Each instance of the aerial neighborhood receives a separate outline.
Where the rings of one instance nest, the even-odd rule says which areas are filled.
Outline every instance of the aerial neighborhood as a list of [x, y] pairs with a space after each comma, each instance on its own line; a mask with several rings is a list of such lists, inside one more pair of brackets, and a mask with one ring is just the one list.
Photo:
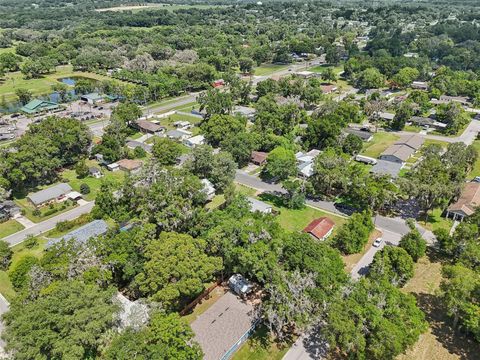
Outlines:
[[133, 2], [124, 0], [63, 2], [21, 0], [0, 2], [0, 278], [0, 359], [34, 359], [289, 360], [326, 359], [411, 360], [480, 360], [480, 3], [468, 0], [329, 2], [189, 0]]

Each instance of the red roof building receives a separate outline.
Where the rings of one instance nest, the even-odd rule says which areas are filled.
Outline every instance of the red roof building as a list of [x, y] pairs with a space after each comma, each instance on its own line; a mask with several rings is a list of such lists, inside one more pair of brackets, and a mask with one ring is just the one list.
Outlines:
[[303, 232], [308, 233], [314, 237], [319, 240], [323, 240], [330, 236], [333, 230], [335, 223], [330, 219], [326, 217], [322, 217], [312, 221], [308, 226], [303, 229]]
[[267, 162], [268, 153], [256, 151], [252, 151], [251, 156], [251, 162], [257, 165], [262, 165]]

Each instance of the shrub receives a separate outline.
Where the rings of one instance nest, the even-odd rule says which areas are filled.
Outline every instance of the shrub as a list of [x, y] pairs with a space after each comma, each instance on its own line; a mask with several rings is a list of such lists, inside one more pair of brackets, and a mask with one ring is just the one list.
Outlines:
[[38, 246], [38, 238], [32, 235], [28, 235], [24, 242], [26, 248], [31, 249], [37, 246]]
[[15, 289], [18, 290], [22, 289], [28, 282], [28, 274], [31, 268], [39, 262], [38, 259], [32, 256], [26, 256], [19, 260], [19, 261], [13, 269], [9, 273], [9, 277], [12, 284]]
[[80, 186], [80, 190], [81, 194], [85, 195], [90, 193], [90, 188], [87, 183], [82, 183]]
[[41, 212], [40, 210], [36, 208], [36, 209], [33, 210], [32, 213], [33, 216], [41, 216]]
[[8, 243], [2, 240], [0, 240], [0, 268], [1, 270], [5, 270], [9, 267], [13, 253]]

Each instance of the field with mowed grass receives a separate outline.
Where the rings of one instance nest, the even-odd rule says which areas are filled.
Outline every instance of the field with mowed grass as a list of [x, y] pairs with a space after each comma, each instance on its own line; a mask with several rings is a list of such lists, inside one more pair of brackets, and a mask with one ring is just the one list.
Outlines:
[[31, 79], [25, 79], [22, 73], [20, 72], [7, 73], [1, 81], [0, 79], [0, 97], [5, 96], [6, 100], [16, 100], [15, 90], [19, 89], [28, 89], [35, 95], [40, 95], [52, 93], [52, 85], [59, 84], [59, 79], [69, 77], [84, 77], [96, 80], [112, 80], [112, 78], [94, 73], [88, 72], [74, 71], [71, 65], [57, 66], [54, 72], [44, 75], [43, 77]]
[[287, 69], [290, 65], [282, 64], [263, 64], [254, 69], [254, 75], [259, 76], [266, 76], [278, 71]]
[[12, 234], [24, 229], [24, 226], [15, 220], [11, 219], [5, 222], [1, 223], [0, 224], [0, 239], [4, 238]]
[[396, 134], [385, 132], [378, 132], [373, 134], [373, 138], [370, 142], [364, 143], [364, 146], [361, 155], [376, 158], [384, 151], [390, 146], [396, 142], [400, 137]]

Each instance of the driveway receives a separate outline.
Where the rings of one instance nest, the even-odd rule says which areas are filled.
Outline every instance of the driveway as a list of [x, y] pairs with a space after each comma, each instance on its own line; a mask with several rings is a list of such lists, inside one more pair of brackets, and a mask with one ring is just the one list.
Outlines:
[[22, 242], [30, 235], [38, 235], [54, 228], [58, 222], [75, 219], [82, 215], [91, 211], [95, 203], [92, 201], [68, 211], [46, 220], [42, 222], [38, 223], [31, 227], [22, 230], [13, 234], [2, 239], [7, 242], [12, 246], [16, 245]]

